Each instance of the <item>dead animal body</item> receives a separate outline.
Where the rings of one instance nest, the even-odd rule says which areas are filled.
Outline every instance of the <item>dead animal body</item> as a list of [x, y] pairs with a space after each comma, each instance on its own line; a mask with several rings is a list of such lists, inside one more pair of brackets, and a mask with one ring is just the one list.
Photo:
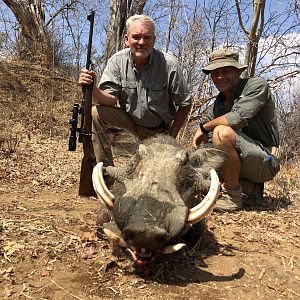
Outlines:
[[[127, 249], [135, 263], [141, 266], [148, 266], [157, 255], [172, 253], [185, 247], [185, 243], [178, 243], [181, 237], [189, 231], [193, 225], [204, 219], [212, 210], [219, 192], [219, 179], [215, 170], [224, 162], [224, 154], [213, 148], [200, 148], [196, 150], [187, 150], [180, 146], [172, 137], [165, 135], [161, 135], [143, 141], [128, 164], [120, 168], [110, 166], [105, 168], [105, 173], [114, 178], [116, 182], [122, 185], [122, 193], [112, 194], [106, 186], [103, 177], [103, 170], [102, 163], [98, 163], [93, 170], [93, 182], [94, 188], [101, 202], [112, 212], [113, 222], [103, 224], [103, 230], [107, 237], [119, 246]], [[207, 194], [200, 203], [197, 196]]]

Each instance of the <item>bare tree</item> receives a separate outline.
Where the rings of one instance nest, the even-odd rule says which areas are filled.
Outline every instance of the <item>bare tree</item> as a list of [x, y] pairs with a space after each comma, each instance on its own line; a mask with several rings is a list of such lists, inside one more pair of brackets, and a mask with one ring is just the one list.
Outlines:
[[25, 59], [31, 61], [35, 61], [47, 66], [52, 65], [53, 57], [53, 40], [50, 35], [48, 27], [59, 14], [66, 9], [68, 9], [78, 2], [78, 0], [72, 0], [67, 3], [62, 3], [61, 7], [51, 16], [47, 22], [45, 19], [44, 1], [40, 0], [2, 0], [13, 13], [17, 20], [19, 25], [19, 34], [17, 42], [19, 55], [21, 59]]
[[26, 59], [33, 61], [36, 60], [47, 63], [50, 61], [51, 53], [50, 49], [51, 49], [49, 36], [48, 31], [45, 25], [45, 17], [43, 5], [41, 0], [30, 0], [26, 1], [16, 0], [3, 0], [4, 3], [11, 9], [19, 23], [20, 27], [19, 48], [20, 46], [20, 57]]
[[[82, 65], [82, 59], [86, 44], [84, 24], [88, 8], [97, 7], [96, 14], [95, 33], [99, 38], [94, 38], [94, 46], [96, 67], [101, 71], [103, 66], [111, 55], [124, 47], [125, 22], [128, 17], [136, 13], [142, 13], [144, 9], [155, 20], [157, 32], [156, 47], [172, 53], [176, 56], [182, 66], [191, 90], [197, 99], [210, 99], [214, 91], [201, 71], [203, 65], [207, 63], [208, 55], [212, 50], [223, 46], [239, 48], [243, 57], [246, 52], [245, 61], [249, 66], [249, 73], [251, 77], [255, 74], [265, 76], [273, 85], [290, 77], [296, 77], [299, 73], [299, 40], [296, 33], [300, 31], [297, 1], [293, 0], [287, 0], [276, 7], [270, 6], [269, 2], [262, 0], [212, 0], [208, 1], [156, 0], [151, 1], [143, 0], [87, 0], [83, 2], [76, 0], [51, 0], [47, 1], [37, 0], [2, 0], [15, 15], [18, 21], [20, 30], [19, 41], [21, 57], [33, 60], [49, 60], [63, 67], [65, 59], [69, 66], [76, 65], [78, 70]], [[1, 32], [3, 48], [8, 39], [12, 41], [12, 36], [17, 31], [6, 29]], [[5, 26], [10, 22], [1, 10], [0, 26], [4, 24], [2, 19], [6, 20]]]
[[174, 29], [176, 22], [177, 17], [179, 12], [180, 7], [179, 6], [177, 2], [176, 4], [176, 0], [169, 0], [169, 15], [168, 26], [166, 32], [166, 39], [165, 48], [165, 52], [168, 52], [169, 50], [170, 44], [171, 34]]
[[[217, 1], [202, 1], [202, 16], [197, 9], [200, 19], [200, 27], [193, 33], [191, 39], [182, 38], [183, 43], [177, 47], [181, 49], [178, 58], [182, 57], [183, 49], [188, 48], [187, 52], [180, 61], [186, 72], [194, 97], [193, 113], [190, 118], [191, 126], [193, 126], [193, 120], [199, 118], [204, 110], [214, 97], [217, 92], [207, 79], [199, 74], [199, 70], [207, 63], [208, 53], [217, 48], [224, 47], [233, 47], [240, 50], [242, 60], [245, 54], [245, 62], [249, 67], [246, 76], [263, 75], [270, 83], [276, 96], [278, 110], [282, 116], [285, 116], [289, 106], [295, 98], [292, 94], [292, 89], [286, 90], [289, 85], [294, 88], [300, 74], [299, 61], [300, 48], [299, 29], [299, 19], [293, 0], [288, 0], [284, 3], [278, 3], [278, 7], [263, 0], [246, 1], [242, 0], [229, 0]], [[179, 13], [181, 29], [185, 26], [184, 20]], [[195, 57], [195, 52], [192, 45], [197, 45], [199, 54]], [[189, 16], [188, 22], [191, 27], [195, 20]], [[173, 35], [172, 44], [177, 44], [176, 35]], [[199, 35], [199, 28], [204, 34]], [[281, 106], [284, 98], [285, 105]], [[198, 87], [194, 83], [198, 83]]]
[[217, 45], [219, 42], [219, 37], [217, 36], [226, 36], [226, 34], [224, 34], [224, 29], [226, 26], [226, 21], [228, 17], [228, 8], [226, 7], [227, 3], [227, 0], [218, 1], [212, 3], [211, 1], [208, 3], [204, 0], [203, 5], [203, 14], [207, 22], [208, 28], [209, 26], [210, 40], [210, 51], [214, 50]]
[[264, 29], [264, 26], [265, 0], [253, 0], [253, 15], [252, 22], [250, 30], [247, 30], [243, 22], [240, 8], [239, 1], [235, 0], [236, 4], [237, 13], [239, 21], [240, 26], [246, 35], [248, 39], [248, 44], [245, 57], [245, 62], [248, 66], [245, 76], [249, 77], [247, 76], [253, 77], [255, 73], [256, 63], [258, 50], [258, 46], [261, 35]]

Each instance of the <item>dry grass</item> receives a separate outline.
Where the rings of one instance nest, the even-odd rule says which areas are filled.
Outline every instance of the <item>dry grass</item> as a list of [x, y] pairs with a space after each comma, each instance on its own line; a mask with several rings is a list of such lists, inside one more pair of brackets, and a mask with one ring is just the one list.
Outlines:
[[70, 117], [70, 111], [75, 100], [80, 98], [80, 90], [74, 78], [69, 78], [62, 70], [49, 70], [33, 64], [17, 61], [13, 61], [8, 64], [0, 64], [0, 97], [1, 101], [0, 120], [0, 125], [2, 129], [0, 133], [0, 145], [9, 151], [16, 146], [16, 140], [23, 140], [27, 137], [29, 139], [34, 135], [39, 135], [45, 137], [67, 136], [68, 132], [68, 121]]
[[[81, 239], [82, 234], [95, 228], [98, 206], [96, 199], [85, 199], [78, 197], [77, 192], [82, 151], [80, 144], [75, 152], [67, 152], [70, 111], [75, 100], [80, 98], [80, 91], [74, 79], [66, 78], [60, 70], [51, 71], [16, 61], [9, 66], [1, 65], [0, 95], [3, 108], [0, 112], [2, 131], [0, 135], [0, 276], [0, 299], [101, 299], [107, 298], [130, 299], [268, 299], [275, 298], [296, 299], [300, 297], [300, 208], [300, 158], [282, 164], [281, 170], [272, 182], [266, 184], [264, 207], [232, 213], [221, 214], [213, 213], [208, 219], [207, 249], [201, 252], [186, 250], [158, 264], [152, 279], [147, 285], [133, 270], [130, 262], [123, 256], [116, 258], [110, 254], [110, 247], [106, 240]], [[7, 74], [13, 79], [9, 82], [3, 80]]]

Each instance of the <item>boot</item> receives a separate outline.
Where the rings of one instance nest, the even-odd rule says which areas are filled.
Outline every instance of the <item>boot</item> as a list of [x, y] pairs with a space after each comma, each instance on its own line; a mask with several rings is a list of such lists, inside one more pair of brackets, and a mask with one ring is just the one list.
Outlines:
[[214, 209], [215, 211], [226, 212], [231, 212], [236, 211], [241, 209], [243, 205], [242, 196], [242, 189], [241, 185], [239, 185], [235, 188], [231, 189], [227, 189], [224, 187], [222, 187], [221, 196], [217, 201], [215, 206]]

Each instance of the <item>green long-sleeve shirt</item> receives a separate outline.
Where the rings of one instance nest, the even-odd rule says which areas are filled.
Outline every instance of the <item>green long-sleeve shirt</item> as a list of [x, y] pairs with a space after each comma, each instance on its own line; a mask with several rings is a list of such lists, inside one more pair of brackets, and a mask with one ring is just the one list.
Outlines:
[[109, 60], [101, 78], [99, 86], [100, 88], [117, 97], [119, 106], [123, 108], [137, 125], [148, 127], [153, 127], [162, 123], [169, 124], [174, 120], [176, 113], [178, 107], [183, 107], [191, 105], [192, 99], [188, 89], [187, 84], [177, 60], [171, 55], [153, 48], [149, 61], [140, 74], [135, 68], [131, 54], [130, 49], [126, 48], [113, 55]]
[[263, 78], [255, 77], [256, 78], [241, 79], [236, 89], [233, 94], [234, 98], [234, 102], [232, 107], [230, 110], [225, 103], [224, 95], [220, 92], [215, 101], [208, 109], [206, 115], [208, 121], [224, 115], [230, 126], [235, 130], [240, 130], [253, 139], [261, 144], [265, 147], [279, 146], [279, 136], [276, 113], [274, 100], [269, 85]]

